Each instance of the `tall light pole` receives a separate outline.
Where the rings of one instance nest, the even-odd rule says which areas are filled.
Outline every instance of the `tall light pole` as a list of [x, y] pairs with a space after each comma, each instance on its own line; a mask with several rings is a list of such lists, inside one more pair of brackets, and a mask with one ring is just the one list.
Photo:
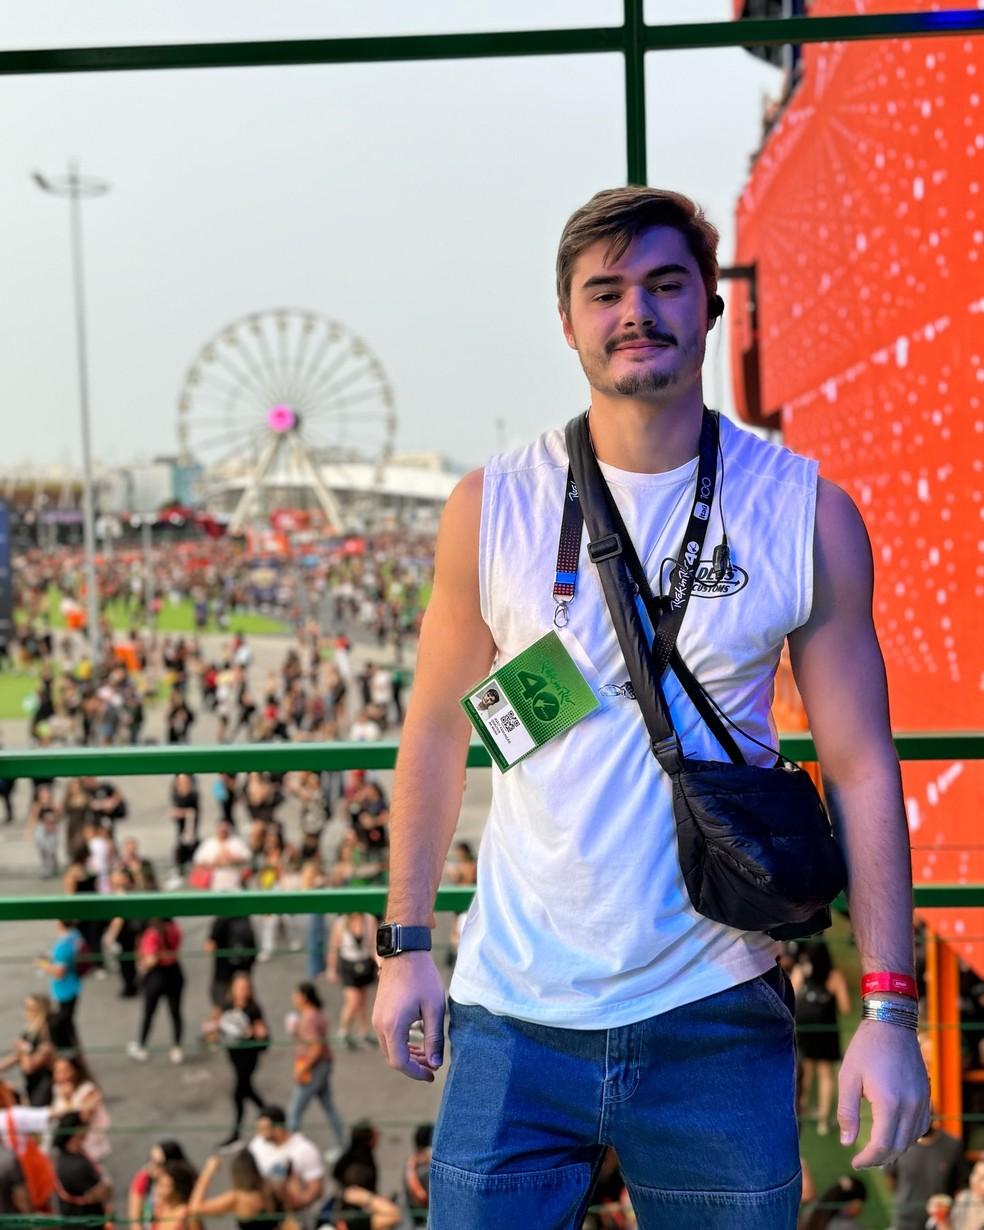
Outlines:
[[67, 175], [47, 177], [35, 171], [32, 177], [42, 190], [68, 199], [70, 204], [70, 221], [77, 345], [83, 468], [83, 532], [87, 603], [86, 624], [93, 661], [97, 658], [99, 650], [99, 602], [95, 566], [94, 504], [92, 469], [84, 283], [81, 206], [82, 199], [102, 195], [109, 191], [110, 185], [106, 182], [81, 175], [77, 162], [71, 160]]

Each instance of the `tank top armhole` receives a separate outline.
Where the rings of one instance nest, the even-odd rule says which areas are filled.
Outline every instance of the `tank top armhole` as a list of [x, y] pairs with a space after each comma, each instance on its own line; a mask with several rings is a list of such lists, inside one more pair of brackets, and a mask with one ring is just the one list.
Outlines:
[[492, 505], [496, 489], [497, 475], [490, 460], [484, 471], [478, 550], [479, 554], [478, 561], [480, 612], [485, 623], [491, 628], [492, 624], [491, 598], [493, 591], [491, 571], [492, 567], [492, 552], [491, 545], [494, 537], [492, 528], [493, 510]]
[[805, 464], [805, 500], [803, 532], [802, 536], [803, 556], [799, 578], [799, 604], [794, 628], [799, 628], [808, 621], [812, 611], [814, 588], [814, 552], [818, 475], [819, 465], [815, 459], [804, 458]]

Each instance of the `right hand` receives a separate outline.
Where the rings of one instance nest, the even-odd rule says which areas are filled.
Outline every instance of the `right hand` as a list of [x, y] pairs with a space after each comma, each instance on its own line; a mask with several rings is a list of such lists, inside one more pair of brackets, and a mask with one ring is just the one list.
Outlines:
[[[435, 1072], [443, 1063], [444, 1041], [445, 989], [430, 952], [411, 951], [383, 960], [372, 1019], [382, 1052], [389, 1066], [416, 1080], [434, 1082]], [[423, 1022], [424, 1047], [411, 1044], [409, 1038], [411, 1026], [418, 1020]]]

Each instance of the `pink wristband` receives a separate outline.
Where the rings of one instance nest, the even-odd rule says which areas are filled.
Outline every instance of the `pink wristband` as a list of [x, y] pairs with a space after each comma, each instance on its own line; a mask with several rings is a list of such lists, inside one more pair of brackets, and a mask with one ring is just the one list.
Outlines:
[[909, 975], [895, 972], [876, 972], [863, 975], [861, 982], [861, 992], [863, 997], [878, 992], [889, 992], [902, 995], [917, 1001], [919, 997], [915, 978]]

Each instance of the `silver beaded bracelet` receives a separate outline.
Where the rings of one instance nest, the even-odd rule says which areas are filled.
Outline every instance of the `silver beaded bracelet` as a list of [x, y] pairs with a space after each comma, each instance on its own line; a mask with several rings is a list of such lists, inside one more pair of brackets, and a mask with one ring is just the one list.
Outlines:
[[890, 1001], [865, 998], [862, 1002], [862, 1020], [870, 1020], [883, 1021], [918, 1032], [918, 1005], [914, 1003], [910, 1006], [896, 1001]]

